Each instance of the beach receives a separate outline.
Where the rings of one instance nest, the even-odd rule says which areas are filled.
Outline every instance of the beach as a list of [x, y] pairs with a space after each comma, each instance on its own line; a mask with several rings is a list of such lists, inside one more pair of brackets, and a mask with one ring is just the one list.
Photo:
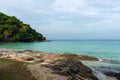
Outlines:
[[9, 59], [16, 60], [22, 62], [28, 63], [27, 65], [27, 69], [32, 73], [30, 74], [36, 78], [34, 79], [41, 80], [62, 80], [90, 80], [88, 79], [97, 80], [118, 80], [120, 79], [116, 76], [108, 75], [103, 74], [105, 73], [94, 71], [96, 70], [92, 70], [89, 66], [84, 66], [86, 65], [82, 62], [80, 61], [100, 61], [97, 58], [83, 55], [69, 54], [49, 53], [35, 51], [29, 50], [22, 51], [18, 51], [10, 49], [1, 49], [0, 52], [0, 58], [3, 59]]

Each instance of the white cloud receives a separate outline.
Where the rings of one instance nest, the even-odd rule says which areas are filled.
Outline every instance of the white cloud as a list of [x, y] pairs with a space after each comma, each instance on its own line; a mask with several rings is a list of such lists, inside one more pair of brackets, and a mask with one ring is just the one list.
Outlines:
[[[46, 35], [52, 34], [57, 35], [62, 35], [64, 34], [65, 36], [70, 35], [89, 35], [96, 35], [97, 37], [100, 35], [111, 35], [115, 36], [116, 35], [115, 32], [116, 31], [120, 30], [120, 22], [119, 24], [120, 18], [120, 1], [118, 0], [6, 0], [0, 0], [0, 11], [7, 13], [9, 15], [13, 15], [17, 17], [25, 22], [30, 23], [32, 26], [34, 28]], [[113, 30], [113, 34], [112, 32]]]
[[72, 1], [68, 0], [56, 0], [56, 2], [55, 2], [53, 7], [54, 7], [55, 10], [59, 11], [63, 11], [67, 12], [65, 11], [72, 12], [76, 12], [76, 11], [79, 7], [83, 7], [85, 5], [85, 1], [83, 0], [70, 0]]
[[70, 12], [84, 15], [97, 15], [95, 14], [99, 13], [98, 9], [95, 8], [90, 6], [89, 5], [87, 2], [87, 0], [70, 0], [72, 1], [68, 0], [56, 0], [56, 1], [53, 6], [54, 10], [62, 12]]

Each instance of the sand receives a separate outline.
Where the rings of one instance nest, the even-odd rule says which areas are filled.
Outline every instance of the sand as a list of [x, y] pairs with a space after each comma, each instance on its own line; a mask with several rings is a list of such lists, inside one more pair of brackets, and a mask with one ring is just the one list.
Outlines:
[[41, 64], [37, 63], [39, 64], [33, 64], [35, 65], [32, 64], [28, 65], [28, 69], [32, 72], [34, 77], [38, 80], [68, 80], [68, 77], [59, 75], [57, 74], [53, 74], [51, 70], [51, 69], [41, 66]]

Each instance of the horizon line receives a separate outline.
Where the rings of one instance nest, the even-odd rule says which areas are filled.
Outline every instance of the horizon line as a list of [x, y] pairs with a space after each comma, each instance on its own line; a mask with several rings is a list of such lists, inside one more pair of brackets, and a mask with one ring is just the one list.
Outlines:
[[65, 41], [70, 40], [74, 40], [72, 41], [77, 40], [75, 41], [82, 40], [80, 41], [85, 40], [109, 40], [107, 41], [114, 40], [120, 40], [120, 39], [47, 39], [50, 40], [67, 40]]

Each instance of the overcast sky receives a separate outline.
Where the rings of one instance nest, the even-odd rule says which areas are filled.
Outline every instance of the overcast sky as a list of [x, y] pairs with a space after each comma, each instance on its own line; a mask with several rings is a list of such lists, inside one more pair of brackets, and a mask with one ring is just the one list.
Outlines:
[[120, 0], [0, 0], [0, 11], [12, 16], [15, 16], [26, 23], [30, 24], [32, 28], [36, 29], [37, 31], [42, 33], [43, 34], [48, 38], [46, 39], [120, 39]]

